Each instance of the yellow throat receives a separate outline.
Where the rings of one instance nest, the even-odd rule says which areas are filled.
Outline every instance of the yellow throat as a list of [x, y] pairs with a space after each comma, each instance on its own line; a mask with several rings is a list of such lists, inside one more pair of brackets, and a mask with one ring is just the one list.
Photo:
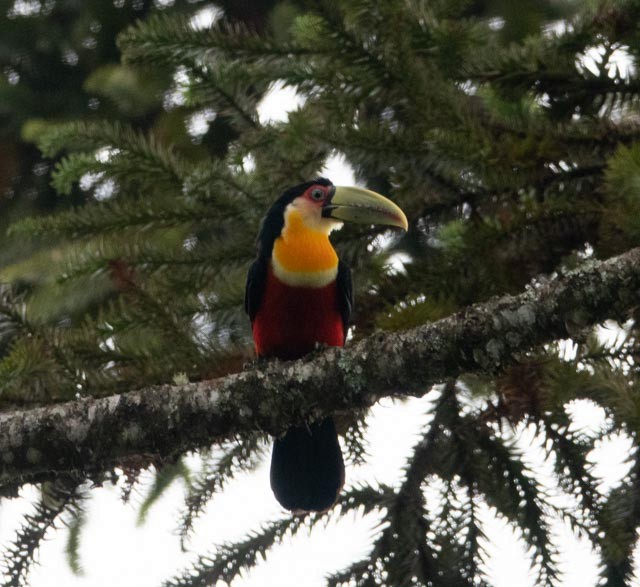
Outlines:
[[293, 286], [322, 287], [334, 280], [337, 276], [338, 258], [336, 253], [328, 238], [329, 233], [332, 227], [330, 223], [322, 224], [317, 227], [310, 227], [306, 224], [302, 215], [296, 209], [285, 211], [285, 224], [281, 236], [275, 240], [272, 255], [272, 265], [275, 275], [283, 282]]

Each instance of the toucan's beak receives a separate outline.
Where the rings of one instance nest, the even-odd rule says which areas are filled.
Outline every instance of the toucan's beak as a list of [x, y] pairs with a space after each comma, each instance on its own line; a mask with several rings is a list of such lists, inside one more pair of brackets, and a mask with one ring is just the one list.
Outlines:
[[334, 186], [323, 208], [323, 216], [349, 222], [369, 224], [381, 224], [399, 227], [406, 231], [408, 227], [408, 221], [403, 211], [395, 204], [384, 196], [363, 188], [354, 187]]

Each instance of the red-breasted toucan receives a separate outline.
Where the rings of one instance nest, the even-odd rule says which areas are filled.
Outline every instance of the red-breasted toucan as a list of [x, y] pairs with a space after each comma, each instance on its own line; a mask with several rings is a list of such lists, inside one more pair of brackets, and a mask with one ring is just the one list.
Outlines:
[[[342, 226], [342, 221], [396, 226], [406, 230], [408, 226], [406, 216], [396, 204], [376, 193], [362, 188], [334, 186], [328, 179], [320, 178], [288, 189], [274, 203], [263, 220], [257, 241], [258, 254], [249, 271], [246, 285], [245, 308], [251, 320], [254, 343], [258, 356], [297, 359], [314, 350], [317, 344], [343, 347], [353, 304], [351, 271], [338, 257], [329, 239], [329, 233]], [[273, 491], [282, 506], [295, 512], [324, 511], [335, 503], [344, 482], [344, 464], [333, 419], [327, 419], [292, 428], [282, 437], [275, 440], [272, 454], [270, 480]]]

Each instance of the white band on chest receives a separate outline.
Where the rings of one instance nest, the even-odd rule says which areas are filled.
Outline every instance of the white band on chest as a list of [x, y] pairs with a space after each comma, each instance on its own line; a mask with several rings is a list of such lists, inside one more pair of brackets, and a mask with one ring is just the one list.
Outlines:
[[278, 263], [276, 258], [272, 257], [271, 263], [274, 274], [279, 280], [289, 286], [304, 287], [323, 287], [329, 284], [337, 278], [338, 269], [337, 266], [325, 270], [311, 271], [292, 271], [288, 270]]

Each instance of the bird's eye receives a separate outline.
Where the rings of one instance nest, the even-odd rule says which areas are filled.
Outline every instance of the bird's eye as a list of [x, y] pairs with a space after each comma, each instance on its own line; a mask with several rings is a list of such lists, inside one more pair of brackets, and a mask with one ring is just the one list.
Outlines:
[[319, 201], [323, 200], [324, 196], [324, 192], [320, 189], [316, 188], [311, 191], [311, 198], [315, 201]]

